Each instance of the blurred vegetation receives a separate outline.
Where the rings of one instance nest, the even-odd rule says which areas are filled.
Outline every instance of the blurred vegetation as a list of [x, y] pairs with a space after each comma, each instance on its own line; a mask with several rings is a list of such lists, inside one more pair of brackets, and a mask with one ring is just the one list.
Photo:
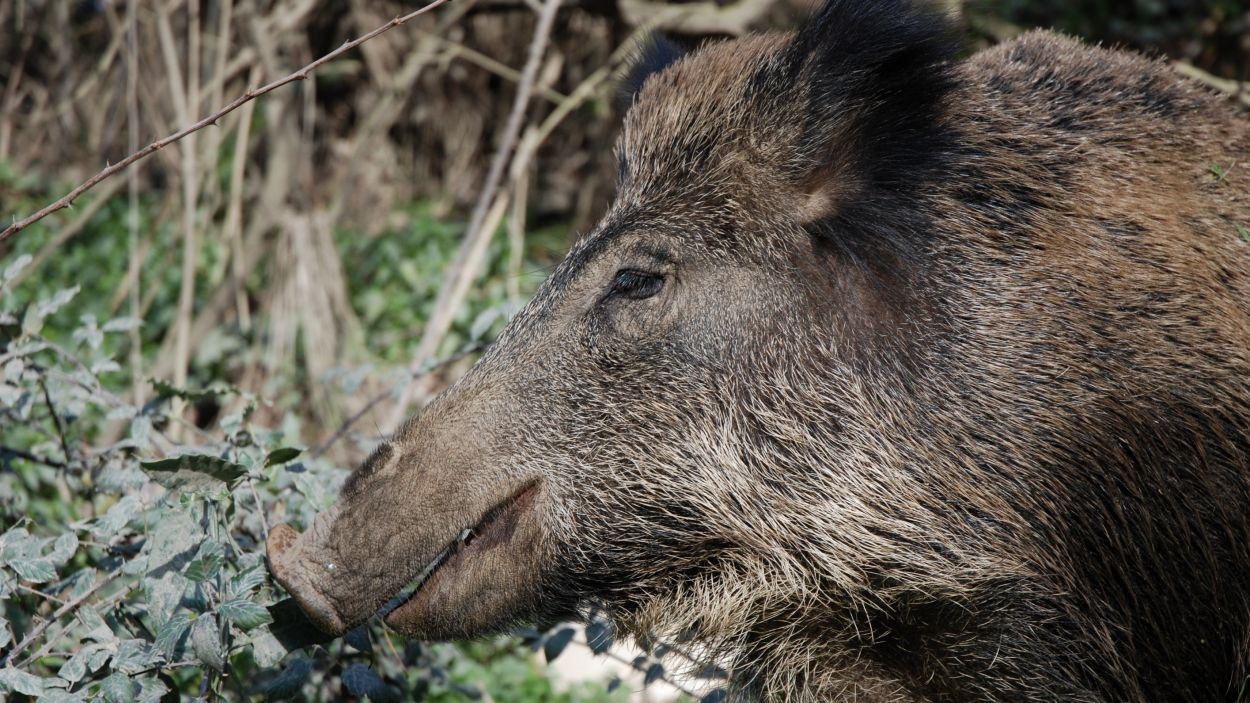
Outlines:
[[[537, 140], [535, 157], [508, 176], [495, 235], [474, 270], [475, 283], [430, 360], [414, 358], [446, 273], [457, 260], [466, 218], [498, 139], [533, 28], [533, 11], [519, 0], [461, 0], [353, 51], [305, 82], [281, 89], [100, 187], [0, 247], [0, 698], [151, 700], [183, 697], [539, 701], [624, 701], [629, 687], [666, 676], [659, 652], [628, 662], [644, 674], [611, 693], [604, 682], [558, 689], [532, 652], [556, 657], [570, 641], [565, 629], [473, 643], [430, 645], [403, 642], [375, 624], [340, 641], [290, 653], [271, 630], [267, 608], [281, 598], [264, 573], [261, 544], [268, 525], [287, 520], [300, 524], [330, 502], [344, 477], [403, 413], [419, 407], [458, 376], [532, 293], [576, 232], [590, 226], [611, 197], [615, 78], [640, 34], [624, 5], [601, 0], [568, 3], [543, 66], [523, 137]], [[0, 217], [28, 215], [102, 167], [251, 87], [284, 74], [411, 7], [405, 2], [290, 0], [146, 3], [19, 0], [0, 4]], [[1077, 4], [1046, 0], [971, 0], [961, 8], [973, 44], [992, 44], [1032, 26], [1052, 26], [1096, 40], [1168, 55], [1223, 78], [1250, 78], [1250, 6], [1237, 0], [1100, 0]], [[800, 0], [764, 2], [749, 27], [789, 26], [811, 7]], [[723, 25], [672, 27], [690, 43], [724, 34]], [[151, 462], [164, 459], [192, 471], [175, 479]], [[395, 408], [401, 390], [413, 388], [413, 408]], [[607, 643], [573, 642], [601, 653]]]
[[1221, 77], [1243, 81], [1250, 80], [1250, 4], [1243, 0], [1098, 0], [1076, 3], [1059, 0], [969, 0], [968, 15], [998, 18], [1023, 27], [1049, 27], [1111, 46], [1120, 46], [1185, 61]]

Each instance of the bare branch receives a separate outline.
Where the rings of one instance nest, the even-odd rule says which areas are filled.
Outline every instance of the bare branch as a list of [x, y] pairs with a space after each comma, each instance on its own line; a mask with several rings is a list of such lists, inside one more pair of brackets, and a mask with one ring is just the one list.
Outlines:
[[11, 447], [0, 445], [0, 457], [12, 457], [58, 469], [66, 469], [67, 465], [54, 459], [46, 458], [42, 458], [31, 453], [23, 450]]
[[152, 143], [115, 164], [109, 165], [58, 200], [28, 217], [14, 222], [0, 233], [0, 243], [21, 230], [55, 212], [70, 206], [76, 198], [102, 181], [135, 162], [211, 124], [215, 124], [218, 120], [249, 101], [294, 81], [306, 80], [311, 73], [324, 64], [389, 30], [452, 0], [433, 0], [429, 5], [394, 19], [362, 36], [348, 42], [292, 73], [257, 89], [251, 89], [222, 108], [197, 122], [171, 135]]
[[[450, 40], [436, 34], [428, 32], [419, 32], [423, 37], [432, 41], [445, 49], [451, 56], [461, 58], [512, 83], [518, 83], [521, 79], [521, 74], [510, 67], [461, 43]], [[534, 94], [557, 104], [565, 100], [566, 96], [547, 86], [539, 86], [534, 87]]]

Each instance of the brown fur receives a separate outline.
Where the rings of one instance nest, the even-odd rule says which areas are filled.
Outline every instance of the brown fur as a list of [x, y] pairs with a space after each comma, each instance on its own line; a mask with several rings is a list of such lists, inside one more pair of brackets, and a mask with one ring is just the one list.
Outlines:
[[[275, 573], [322, 626], [338, 632], [372, 613], [450, 545], [451, 558], [387, 621], [408, 635], [439, 638], [479, 634], [522, 620], [566, 617], [601, 601], [625, 633], [690, 633], [731, 667], [739, 697], [799, 701], [1122, 701], [1239, 700], [1250, 669], [1250, 249], [1235, 226], [1250, 227], [1250, 123], [1220, 99], [1156, 62], [1038, 31], [953, 65], [940, 62], [942, 34], [921, 28], [932, 19], [898, 4], [835, 0], [801, 33], [747, 38], [706, 48], [647, 78], [625, 123], [620, 194], [602, 223], [583, 239], [475, 369], [356, 473], [337, 508], [301, 537], [278, 529], [270, 546]], [[620, 270], [661, 275], [663, 287], [645, 296]]]

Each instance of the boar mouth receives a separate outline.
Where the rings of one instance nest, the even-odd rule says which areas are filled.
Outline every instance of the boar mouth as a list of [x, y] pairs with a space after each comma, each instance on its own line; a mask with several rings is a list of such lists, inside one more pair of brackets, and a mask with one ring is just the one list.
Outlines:
[[379, 609], [378, 614], [390, 627], [403, 631], [403, 622], [415, 620], [429, 599], [427, 595], [438, 588], [439, 584], [452, 576], [466, 562], [497, 546], [509, 543], [523, 515], [534, 503], [541, 482], [535, 478], [487, 511], [473, 527], [462, 530], [458, 536], [443, 547], [421, 571], [419, 575]]

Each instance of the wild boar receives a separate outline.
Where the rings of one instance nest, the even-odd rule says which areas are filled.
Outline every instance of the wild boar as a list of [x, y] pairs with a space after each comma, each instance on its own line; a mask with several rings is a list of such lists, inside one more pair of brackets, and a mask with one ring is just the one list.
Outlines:
[[1250, 122], [1227, 101], [1154, 60], [1037, 31], [957, 62], [949, 28], [931, 11], [900, 0], [831, 0], [796, 33], [745, 37], [645, 64], [619, 143], [620, 193], [600, 224], [581, 238], [476, 367], [375, 452], [347, 481], [338, 504], [301, 534], [282, 525], [268, 542], [273, 573], [319, 626], [335, 634], [367, 619], [424, 573], [422, 581], [385, 622], [411, 638], [475, 637], [523, 622], [579, 617], [590, 603], [603, 604], [621, 633], [696, 634], [708, 652], [729, 664], [737, 697], [775, 701], [1215, 701], [1242, 697], [1250, 670], [1250, 224]]

